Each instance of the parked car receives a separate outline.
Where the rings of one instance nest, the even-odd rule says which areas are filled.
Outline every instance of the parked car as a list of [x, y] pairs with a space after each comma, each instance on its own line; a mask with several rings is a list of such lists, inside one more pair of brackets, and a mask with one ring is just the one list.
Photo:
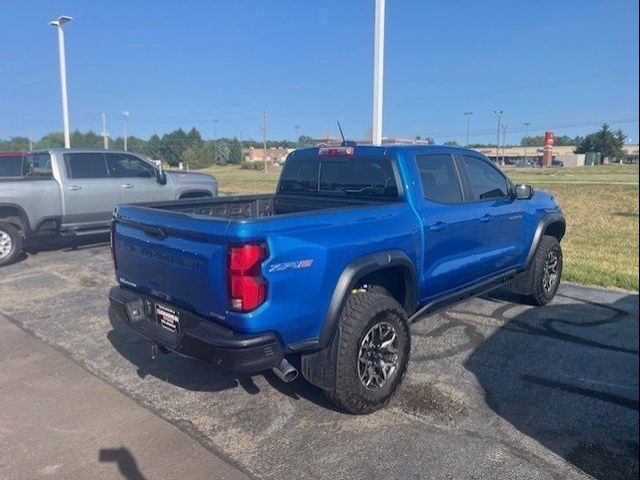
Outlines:
[[336, 404], [350, 413], [369, 413], [386, 404], [402, 380], [410, 356], [410, 322], [506, 284], [533, 304], [544, 305], [555, 296], [562, 274], [561, 241], [566, 229], [561, 207], [551, 195], [524, 185], [514, 185], [488, 158], [472, 150], [450, 147], [424, 146], [347, 146], [300, 149], [288, 155], [275, 194], [117, 206], [111, 234], [116, 276], [119, 286], [110, 290], [110, 302], [118, 317], [152, 341], [154, 351], [177, 352], [232, 370], [254, 372], [272, 368], [283, 381], [295, 379], [298, 370], [287, 359], [299, 358], [301, 374], [311, 383], [323, 389]]
[[82, 235], [109, 231], [109, 225], [115, 205], [122, 202], [129, 203], [162, 200], [217, 196], [218, 184], [212, 176], [200, 173], [184, 172], [165, 172], [145, 157], [129, 152], [109, 150], [51, 149], [0, 157], [0, 230], [0, 266], [10, 263], [20, 255], [23, 243], [39, 235]]

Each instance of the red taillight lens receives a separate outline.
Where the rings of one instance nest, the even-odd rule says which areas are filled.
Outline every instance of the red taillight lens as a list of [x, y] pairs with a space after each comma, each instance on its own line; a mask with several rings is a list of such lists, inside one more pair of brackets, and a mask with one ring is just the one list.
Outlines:
[[266, 301], [267, 291], [267, 283], [261, 274], [261, 264], [268, 257], [266, 247], [262, 244], [244, 244], [229, 247], [228, 256], [229, 309], [237, 311], [246, 312], [253, 310]]
[[318, 156], [328, 156], [332, 157], [339, 156], [350, 156], [354, 155], [355, 150], [353, 146], [343, 146], [339, 147], [323, 147], [319, 148]]

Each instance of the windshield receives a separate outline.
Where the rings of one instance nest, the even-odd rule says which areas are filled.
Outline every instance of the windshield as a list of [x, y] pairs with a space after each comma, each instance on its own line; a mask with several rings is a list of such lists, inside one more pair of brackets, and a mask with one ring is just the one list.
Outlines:
[[386, 158], [364, 158], [352, 157], [323, 159], [315, 158], [300, 158], [292, 157], [286, 163], [280, 178], [279, 192], [348, 196], [361, 196], [387, 198], [398, 198], [398, 191], [395, 174], [391, 161]]

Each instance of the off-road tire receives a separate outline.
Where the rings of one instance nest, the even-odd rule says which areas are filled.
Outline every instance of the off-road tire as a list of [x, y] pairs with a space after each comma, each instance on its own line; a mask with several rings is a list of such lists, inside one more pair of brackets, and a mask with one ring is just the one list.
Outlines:
[[[336, 369], [335, 388], [327, 393], [332, 401], [342, 409], [353, 414], [364, 414], [371, 413], [385, 406], [390, 400], [400, 384], [406, 371], [410, 353], [410, 335], [406, 312], [398, 302], [390, 296], [369, 292], [358, 292], [350, 295], [342, 311], [337, 337], [333, 340], [338, 342], [336, 350]], [[364, 337], [373, 326], [384, 321], [393, 326], [398, 340], [397, 365], [393, 374], [376, 390], [368, 390], [360, 379], [358, 372], [358, 353]]]
[[[563, 263], [562, 249], [558, 240], [552, 236], [545, 235], [541, 240], [530, 268], [534, 270], [532, 272], [533, 278], [531, 293], [524, 295], [524, 300], [532, 305], [543, 306], [550, 302], [555, 296], [561, 282]], [[550, 253], [555, 254], [558, 263], [557, 268], [557, 279], [550, 290], [545, 289], [543, 283], [545, 271], [545, 266]]]
[[15, 262], [22, 251], [22, 237], [20, 233], [13, 225], [6, 223], [0, 223], [0, 240], [3, 236], [3, 234], [8, 236], [11, 242], [11, 247], [7, 255], [0, 257], [0, 267]]

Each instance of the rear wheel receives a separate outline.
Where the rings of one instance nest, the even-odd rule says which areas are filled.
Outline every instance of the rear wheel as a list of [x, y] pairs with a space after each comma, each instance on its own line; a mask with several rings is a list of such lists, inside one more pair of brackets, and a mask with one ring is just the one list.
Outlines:
[[410, 335], [405, 311], [397, 301], [389, 296], [365, 291], [352, 294], [347, 301], [341, 316], [337, 348], [335, 388], [329, 392], [332, 401], [345, 410], [354, 414], [363, 414], [370, 413], [386, 405], [397, 389], [406, 371], [410, 350]]
[[22, 238], [20, 233], [13, 225], [5, 223], [0, 223], [0, 266], [9, 264], [15, 261], [22, 251]]

